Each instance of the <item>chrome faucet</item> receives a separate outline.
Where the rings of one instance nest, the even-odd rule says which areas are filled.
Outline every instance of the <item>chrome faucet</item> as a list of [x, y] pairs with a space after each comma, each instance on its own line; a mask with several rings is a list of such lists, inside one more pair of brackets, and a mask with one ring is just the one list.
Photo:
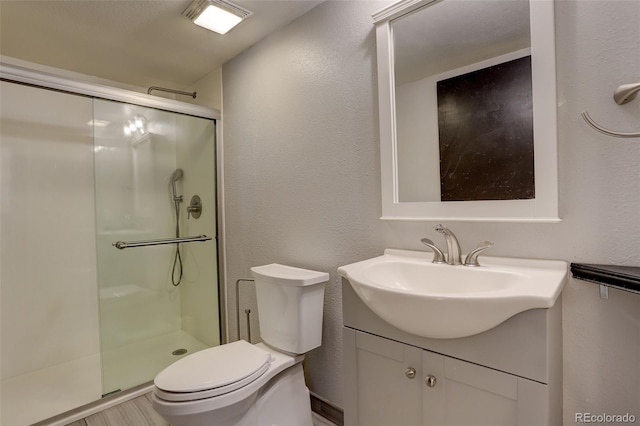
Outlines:
[[438, 232], [443, 234], [446, 240], [447, 246], [447, 250], [446, 263], [450, 265], [458, 265], [462, 264], [461, 257], [461, 249], [458, 241], [455, 235], [452, 231], [440, 224], [437, 224], [434, 229]]
[[480, 266], [478, 262], [478, 257], [480, 253], [492, 247], [494, 243], [490, 241], [481, 241], [476, 248], [467, 254], [463, 263], [461, 259], [461, 250], [460, 245], [454, 233], [449, 229], [440, 224], [438, 224], [433, 228], [438, 232], [444, 235], [447, 245], [447, 252], [446, 256], [429, 238], [422, 238], [421, 242], [431, 249], [434, 253], [433, 263], [446, 263], [450, 265], [460, 265], [462, 264], [467, 267], [476, 267]]

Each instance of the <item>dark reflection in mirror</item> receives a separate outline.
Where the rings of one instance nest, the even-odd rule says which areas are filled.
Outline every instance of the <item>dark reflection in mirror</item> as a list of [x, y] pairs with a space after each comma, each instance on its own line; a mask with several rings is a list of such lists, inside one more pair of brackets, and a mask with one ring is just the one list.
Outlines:
[[517, 200], [535, 198], [533, 121], [531, 65], [531, 56], [520, 58], [443, 80], [437, 82], [438, 121], [440, 168], [441, 201]]
[[[476, 71], [514, 60], [531, 54], [530, 10], [528, 0], [445, 0], [435, 2], [393, 20], [394, 74], [394, 100], [395, 112], [397, 193], [399, 202], [428, 202], [533, 199], [533, 174], [532, 157], [525, 171], [520, 162], [508, 167], [502, 173], [497, 169], [506, 165], [503, 157], [512, 149], [495, 147], [487, 153], [478, 152], [482, 147], [491, 145], [475, 141], [476, 158], [469, 157], [467, 147], [471, 141], [455, 143], [450, 157], [442, 158], [439, 137], [443, 133], [439, 121], [437, 81], [472, 77]], [[509, 122], [495, 122], [503, 113], [508, 120], [510, 113], [504, 106], [493, 114], [494, 123], [461, 123], [468, 127], [476, 127], [486, 134], [488, 130], [481, 128], [492, 125], [505, 132]], [[519, 175], [530, 175], [524, 191], [512, 189], [524, 187], [522, 183], [513, 182], [505, 187], [505, 177], [516, 167], [523, 171]], [[450, 126], [445, 131], [447, 137], [461, 132], [453, 126], [460, 123], [449, 121]], [[531, 75], [529, 70], [529, 84], [528, 107], [531, 108]], [[460, 102], [475, 102], [461, 94], [456, 99]], [[477, 138], [474, 134], [461, 129], [467, 139]], [[459, 152], [467, 155], [459, 161], [453, 155]], [[488, 109], [476, 104], [475, 111]], [[499, 158], [489, 157], [499, 151]], [[493, 171], [499, 172], [496, 176], [490, 176]], [[446, 170], [450, 175], [442, 174]]]

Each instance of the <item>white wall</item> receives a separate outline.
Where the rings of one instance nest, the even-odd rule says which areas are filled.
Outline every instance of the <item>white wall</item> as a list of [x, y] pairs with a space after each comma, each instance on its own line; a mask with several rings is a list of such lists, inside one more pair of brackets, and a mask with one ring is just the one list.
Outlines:
[[[326, 2], [223, 66], [223, 101], [227, 267], [227, 283], [231, 307], [235, 302], [232, 285], [239, 278], [250, 278], [249, 267], [275, 262], [329, 272], [332, 278], [326, 289], [323, 346], [307, 355], [309, 383], [312, 390], [338, 404], [342, 403], [341, 365], [342, 361], [341, 330], [342, 323], [340, 282], [336, 272], [337, 266], [378, 254], [385, 245], [381, 229], [386, 226], [380, 222], [378, 146], [376, 121], [375, 48], [370, 14], [385, 4], [377, 2]], [[235, 336], [232, 320], [230, 336]]]
[[196, 100], [185, 96], [180, 96], [179, 100], [186, 102], [202, 105], [217, 110], [221, 110], [222, 104], [222, 93], [221, 68], [216, 68], [193, 84], [181, 90], [188, 92], [197, 92]]
[[[425, 235], [442, 244], [431, 223], [381, 222], [380, 216], [375, 43], [371, 15], [389, 2], [327, 1], [224, 65], [223, 70], [228, 279], [231, 307], [234, 301], [231, 285], [237, 278], [248, 277], [250, 267], [274, 261], [332, 273], [325, 300], [324, 346], [308, 355], [307, 368], [311, 390], [338, 405], [342, 404], [341, 376], [341, 296], [337, 266], [380, 254], [385, 247], [422, 249], [419, 239]], [[605, 125], [627, 131], [637, 130], [640, 102], [617, 107], [610, 98], [617, 85], [637, 81], [640, 64], [640, 3], [631, 1], [556, 1], [558, 80], [560, 206], [563, 223], [555, 224], [449, 223], [467, 250], [480, 240], [489, 239], [496, 243], [492, 254], [563, 259], [568, 261], [640, 266], [640, 141], [616, 140], [596, 133], [586, 126], [578, 114], [585, 109]], [[640, 418], [640, 295], [613, 290], [608, 301], [599, 299], [597, 285], [571, 280], [564, 294], [564, 396], [565, 422], [572, 425], [575, 412], [636, 413]]]
[[436, 79], [428, 77], [421, 80], [406, 83], [395, 87], [396, 111], [396, 143], [398, 190], [398, 199], [403, 202], [436, 201], [441, 201], [440, 160], [438, 122], [438, 110], [437, 103], [433, 101], [437, 98]]

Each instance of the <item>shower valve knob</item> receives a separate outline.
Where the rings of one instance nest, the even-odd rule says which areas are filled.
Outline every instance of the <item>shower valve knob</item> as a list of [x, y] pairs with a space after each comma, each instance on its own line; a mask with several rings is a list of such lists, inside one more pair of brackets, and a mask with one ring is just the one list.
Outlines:
[[201, 215], [202, 211], [202, 203], [200, 197], [197, 195], [195, 195], [191, 198], [190, 205], [187, 207], [188, 219], [192, 217], [197, 220]]

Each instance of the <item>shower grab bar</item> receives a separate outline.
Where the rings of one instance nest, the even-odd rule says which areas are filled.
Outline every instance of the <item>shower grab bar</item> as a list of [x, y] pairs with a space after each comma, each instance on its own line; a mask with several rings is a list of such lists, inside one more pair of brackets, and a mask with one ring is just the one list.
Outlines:
[[133, 241], [126, 242], [124, 241], [118, 241], [111, 244], [118, 249], [123, 249], [127, 248], [149, 246], [169, 244], [174, 244], [192, 242], [202, 242], [212, 240], [212, 237], [203, 234], [195, 236], [174, 238], [156, 239], [151, 240]]

